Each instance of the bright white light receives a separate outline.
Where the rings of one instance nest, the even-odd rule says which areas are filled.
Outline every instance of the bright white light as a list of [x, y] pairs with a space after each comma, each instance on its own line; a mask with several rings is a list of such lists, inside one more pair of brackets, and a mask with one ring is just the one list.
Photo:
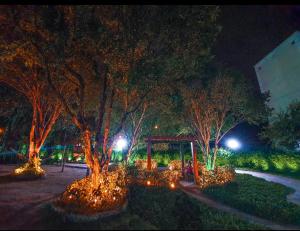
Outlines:
[[240, 148], [241, 146], [240, 142], [238, 140], [231, 138], [232, 139], [228, 139], [226, 142], [226, 146], [230, 148], [235, 150]]
[[118, 151], [122, 151], [127, 145], [127, 141], [125, 139], [121, 138], [119, 138], [116, 143], [116, 150]]

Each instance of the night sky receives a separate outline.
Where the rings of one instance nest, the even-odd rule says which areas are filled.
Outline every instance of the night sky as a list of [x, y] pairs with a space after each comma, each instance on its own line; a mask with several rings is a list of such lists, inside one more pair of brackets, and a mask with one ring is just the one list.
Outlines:
[[223, 28], [222, 31], [219, 35], [215, 48], [216, 59], [226, 65], [237, 69], [249, 78], [254, 81], [258, 90], [259, 88], [253, 66], [295, 31], [300, 29], [300, 6], [266, 6], [262, 5], [254, 6], [230, 6], [221, 6], [220, 22]]
[[[300, 6], [286, 6], [282, 5], [270, 6], [259, 5], [255, 6], [230, 6], [221, 6], [220, 22], [223, 27], [222, 31], [219, 35], [215, 48], [216, 60], [227, 66], [238, 70], [243, 73], [246, 77], [253, 81], [259, 92], [259, 87], [256, 76], [255, 71], [253, 66], [275, 48], [290, 35], [295, 31], [300, 29]], [[253, 149], [263, 144], [258, 138], [257, 135], [260, 129], [254, 126], [250, 126], [246, 124], [242, 124], [231, 131], [228, 136], [238, 137], [245, 145], [243, 147]]]

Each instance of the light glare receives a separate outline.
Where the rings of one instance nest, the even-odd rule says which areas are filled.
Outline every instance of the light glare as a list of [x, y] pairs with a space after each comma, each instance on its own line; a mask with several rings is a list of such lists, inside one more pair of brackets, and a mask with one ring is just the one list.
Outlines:
[[230, 148], [235, 150], [240, 148], [241, 146], [240, 142], [236, 139], [230, 138], [232, 139], [228, 139], [226, 143], [226, 146]]
[[119, 138], [116, 144], [116, 150], [118, 151], [122, 151], [127, 145], [127, 141], [125, 139], [121, 138]]

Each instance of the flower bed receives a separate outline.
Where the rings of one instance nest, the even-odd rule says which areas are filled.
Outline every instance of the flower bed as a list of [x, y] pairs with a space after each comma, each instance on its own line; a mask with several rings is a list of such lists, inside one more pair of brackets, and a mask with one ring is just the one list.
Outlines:
[[113, 210], [118, 209], [123, 206], [126, 202], [127, 192], [125, 177], [125, 168], [121, 166], [113, 170], [113, 171], [101, 174], [100, 177], [99, 186], [93, 185], [90, 177], [86, 177], [71, 184], [58, 200], [54, 202], [54, 206], [62, 208], [69, 213], [84, 215], [92, 215]]
[[128, 168], [128, 175], [127, 179], [129, 184], [137, 184], [147, 186], [165, 186], [169, 187], [174, 188], [182, 176], [180, 170], [168, 170], [170, 169], [160, 171], [156, 168], [149, 171], [147, 169], [143, 169], [135, 167], [132, 167]]
[[45, 174], [44, 170], [41, 168], [40, 163], [40, 159], [35, 159], [35, 161], [26, 163], [22, 166], [14, 170], [13, 174], [12, 172], [12, 177], [22, 180], [25, 180], [38, 179], [44, 176]]
[[170, 161], [168, 165], [168, 169], [173, 170], [181, 170], [182, 168], [182, 164], [181, 160], [173, 160], [171, 161]]
[[201, 188], [205, 188], [209, 186], [216, 185], [222, 185], [227, 183], [233, 181], [235, 177], [235, 173], [234, 169], [227, 167], [219, 166], [215, 167], [215, 169], [211, 171], [206, 170], [205, 165], [201, 163], [198, 163], [199, 175], [199, 176], [196, 180], [197, 185]]

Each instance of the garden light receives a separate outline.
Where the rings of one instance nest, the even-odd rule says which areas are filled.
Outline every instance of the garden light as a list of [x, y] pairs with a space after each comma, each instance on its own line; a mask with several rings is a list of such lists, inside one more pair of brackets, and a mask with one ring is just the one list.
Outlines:
[[118, 151], [122, 151], [127, 145], [127, 141], [123, 138], [120, 136], [116, 143], [116, 150]]
[[175, 184], [173, 183], [171, 183], [170, 186], [173, 190], [175, 188]]
[[148, 179], [147, 184], [149, 187], [151, 183]]
[[240, 148], [241, 146], [240, 142], [237, 140], [233, 138], [229, 139], [226, 141], [226, 146], [231, 149], [235, 150]]

